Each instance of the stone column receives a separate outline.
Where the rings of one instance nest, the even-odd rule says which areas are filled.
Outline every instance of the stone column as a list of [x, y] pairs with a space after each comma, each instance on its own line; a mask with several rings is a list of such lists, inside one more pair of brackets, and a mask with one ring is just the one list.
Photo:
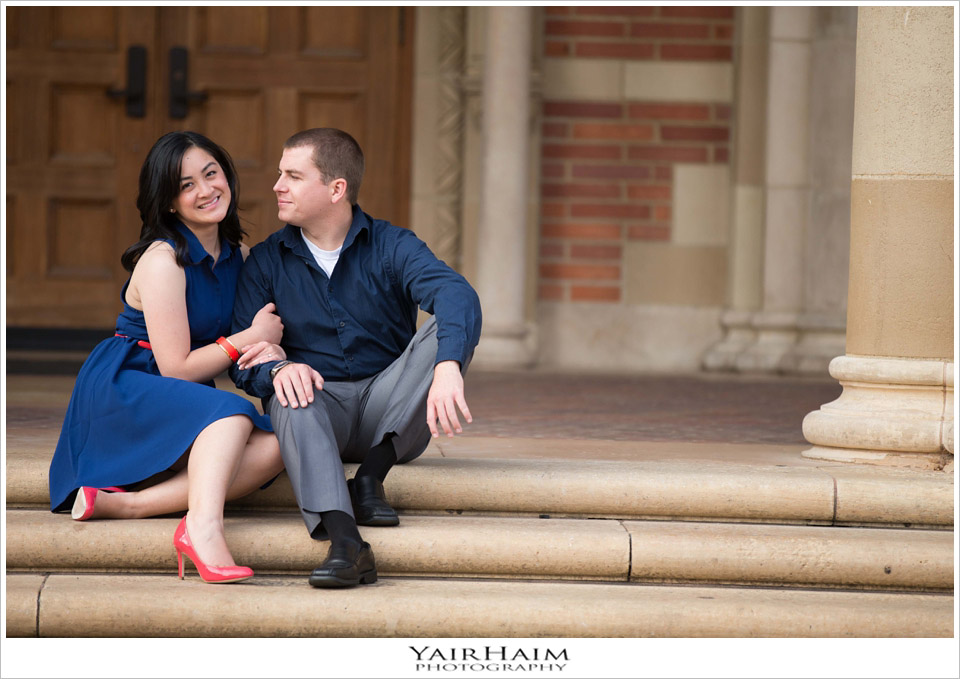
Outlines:
[[419, 7], [416, 14], [413, 117], [411, 225], [439, 258], [463, 274], [461, 221], [463, 198], [465, 115], [464, 75], [466, 10], [462, 7]]
[[483, 332], [474, 362], [483, 366], [517, 367], [532, 363], [531, 329], [526, 320], [527, 207], [529, 176], [532, 7], [503, 7], [488, 8], [483, 86], [482, 123], [484, 150], [478, 242], [477, 287], [483, 308]]
[[729, 370], [734, 368], [738, 356], [756, 340], [756, 333], [751, 323], [753, 315], [760, 307], [762, 298], [766, 114], [767, 102], [767, 64], [769, 49], [769, 7], [742, 7], [737, 13], [737, 62], [734, 109], [737, 123], [733, 143], [733, 182], [727, 306], [721, 320], [725, 333], [723, 339], [706, 353], [703, 359], [703, 367], [708, 370]]
[[851, 247], [846, 342], [847, 354], [831, 361], [830, 372], [845, 388], [840, 398], [807, 415], [803, 423], [804, 436], [815, 446], [803, 453], [805, 457], [938, 469], [953, 467], [953, 158], [954, 148], [953, 125], [953, 7], [860, 7], [858, 20], [851, 212]]
[[781, 360], [796, 342], [803, 301], [804, 240], [807, 222], [809, 198], [808, 127], [809, 122], [811, 47], [815, 7], [778, 7], [771, 9], [767, 108], [764, 270], [762, 310], [753, 315], [752, 322], [758, 333], [756, 342], [736, 358], [736, 369], [744, 371], [774, 371], [779, 369]]
[[809, 215], [804, 236], [803, 308], [799, 321], [800, 338], [781, 360], [779, 368], [782, 372], [826, 375], [830, 360], [845, 353], [845, 326], [849, 251], [850, 185], [853, 127], [857, 7], [832, 6], [815, 8], [810, 83], [809, 161], [810, 185]]

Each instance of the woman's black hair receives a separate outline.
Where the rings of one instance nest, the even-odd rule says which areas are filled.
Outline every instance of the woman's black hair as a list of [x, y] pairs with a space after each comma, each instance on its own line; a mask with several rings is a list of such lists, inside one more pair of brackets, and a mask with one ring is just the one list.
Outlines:
[[127, 271], [132, 271], [141, 254], [150, 244], [159, 239], [170, 239], [174, 243], [177, 262], [182, 268], [189, 263], [186, 239], [176, 228], [179, 218], [170, 209], [180, 192], [182, 159], [188, 149], [195, 147], [207, 152], [217, 161], [225, 175], [231, 193], [230, 202], [226, 216], [219, 224], [219, 236], [233, 246], [238, 246], [245, 233], [239, 222], [237, 202], [238, 198], [238, 185], [237, 174], [231, 158], [225, 150], [203, 135], [192, 131], [177, 131], [164, 134], [150, 150], [141, 168], [139, 179], [139, 191], [136, 203], [142, 223], [139, 240], [125, 251], [121, 257], [121, 263]]

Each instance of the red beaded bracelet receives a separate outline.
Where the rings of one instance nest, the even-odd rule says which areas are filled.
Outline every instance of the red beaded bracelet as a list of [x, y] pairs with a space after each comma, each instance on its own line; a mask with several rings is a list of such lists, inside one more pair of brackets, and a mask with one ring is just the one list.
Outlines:
[[241, 354], [231, 342], [225, 337], [221, 336], [215, 341], [225, 352], [230, 359], [234, 363], [239, 359]]

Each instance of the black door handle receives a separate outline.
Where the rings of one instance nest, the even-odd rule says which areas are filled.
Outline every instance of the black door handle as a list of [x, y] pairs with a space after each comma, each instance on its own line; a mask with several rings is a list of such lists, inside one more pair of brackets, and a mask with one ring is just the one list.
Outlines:
[[145, 117], [147, 49], [139, 44], [128, 47], [127, 58], [127, 85], [125, 90], [108, 89], [106, 93], [109, 97], [126, 99], [126, 112], [129, 117], [138, 118]]
[[180, 47], [172, 47], [169, 54], [170, 64], [170, 90], [169, 117], [176, 119], [182, 119], [187, 117], [190, 102], [201, 102], [206, 100], [208, 96], [206, 92], [192, 92], [188, 90], [187, 80], [188, 70], [188, 52], [186, 48]]

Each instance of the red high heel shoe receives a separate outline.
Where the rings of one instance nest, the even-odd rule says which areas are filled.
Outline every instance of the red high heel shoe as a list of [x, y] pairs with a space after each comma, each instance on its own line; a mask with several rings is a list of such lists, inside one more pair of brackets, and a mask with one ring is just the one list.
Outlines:
[[240, 566], [233, 566], [223, 567], [209, 566], [200, 560], [193, 547], [186, 529], [186, 517], [184, 517], [176, 529], [173, 542], [177, 553], [179, 579], [184, 579], [183, 555], [186, 554], [192, 561], [203, 581], [209, 583], [226, 583], [237, 582], [251, 578], [254, 574], [252, 569]]
[[71, 513], [72, 519], [79, 521], [84, 521], [90, 519], [94, 512], [94, 507], [98, 491], [122, 493], [127, 491], [118, 487], [113, 487], [97, 488], [84, 486], [79, 488]]

